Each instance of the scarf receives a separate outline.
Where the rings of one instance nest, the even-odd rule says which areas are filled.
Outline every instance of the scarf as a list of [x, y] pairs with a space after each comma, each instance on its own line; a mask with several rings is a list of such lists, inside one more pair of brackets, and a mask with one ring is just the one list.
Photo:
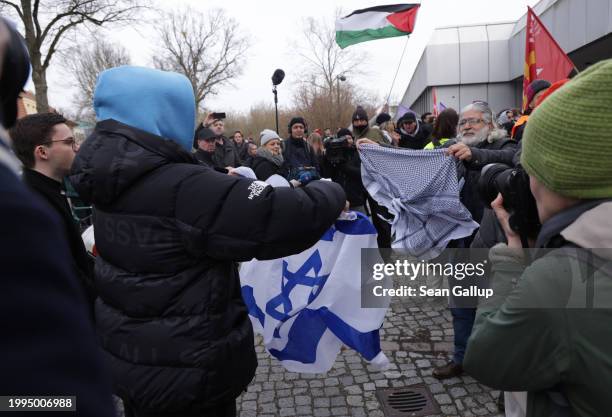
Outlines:
[[282, 165], [284, 161], [282, 153], [278, 155], [273, 155], [269, 150], [264, 147], [261, 147], [257, 149], [257, 156], [259, 156], [268, 160], [275, 164], [276, 166], [280, 166]]
[[368, 192], [380, 205], [385, 206], [394, 217], [391, 226], [395, 239], [391, 247], [406, 249], [410, 255], [425, 259], [437, 257], [451, 240], [469, 236], [479, 226], [472, 219], [469, 211], [464, 207], [459, 198], [460, 187], [457, 180], [455, 164], [452, 157], [446, 156], [443, 150], [422, 151], [408, 150], [369, 145], [365, 145], [360, 150], [363, 184]]

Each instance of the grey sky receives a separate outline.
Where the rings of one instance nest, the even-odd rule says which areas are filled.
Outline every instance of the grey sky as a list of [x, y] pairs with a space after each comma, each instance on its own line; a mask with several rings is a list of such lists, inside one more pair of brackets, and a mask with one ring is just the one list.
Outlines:
[[[300, 71], [296, 54], [292, 53], [291, 44], [300, 41], [302, 22], [305, 17], [333, 21], [336, 8], [341, 8], [345, 15], [354, 10], [378, 5], [395, 3], [390, 1], [355, 0], [345, 1], [338, 0], [278, 1], [226, 0], [222, 2], [206, 0], [167, 0], [157, 2], [163, 8], [190, 6], [200, 10], [222, 7], [234, 18], [249, 36], [252, 43], [242, 76], [234, 82], [234, 86], [223, 87], [221, 94], [207, 99], [204, 105], [208, 110], [232, 112], [238, 111], [242, 112], [261, 102], [273, 103], [270, 77], [275, 68], [282, 68], [286, 73], [286, 78], [279, 87], [279, 103], [281, 107], [291, 104], [293, 89], [296, 85]], [[401, 99], [422, 52], [434, 28], [445, 26], [516, 20], [526, 12], [526, 4], [534, 5], [538, 0], [423, 0], [414, 34], [409, 37], [406, 52], [391, 97], [392, 104]], [[381, 105], [388, 93], [406, 41], [405, 37], [399, 37], [367, 42], [347, 47], [368, 53], [369, 57], [362, 65], [367, 75], [356, 80], [366, 89], [378, 96]], [[105, 31], [102, 34], [130, 50], [134, 64], [148, 66], [155, 47], [151, 28], [142, 28], [137, 31], [127, 28], [119, 30]], [[70, 107], [74, 92], [70, 87], [70, 81], [54, 67], [50, 75], [49, 97], [51, 105], [63, 108]], [[56, 67], [60, 61], [53, 61]]]

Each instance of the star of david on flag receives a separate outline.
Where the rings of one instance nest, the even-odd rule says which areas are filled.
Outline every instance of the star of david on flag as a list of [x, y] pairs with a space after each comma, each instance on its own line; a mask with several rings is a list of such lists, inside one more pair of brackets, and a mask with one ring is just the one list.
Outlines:
[[325, 373], [331, 368], [341, 348], [344, 344], [357, 351], [368, 361], [382, 369], [388, 365], [388, 359], [381, 350], [379, 333], [387, 308], [361, 308], [361, 297], [360, 254], [361, 248], [376, 248], [376, 231], [367, 217], [359, 213], [351, 213], [352, 219], [338, 220], [313, 247], [297, 255], [270, 261], [253, 261], [243, 264], [240, 272], [243, 297], [248, 308], [255, 332], [261, 334], [267, 351], [281, 362], [288, 371], [308, 373]]

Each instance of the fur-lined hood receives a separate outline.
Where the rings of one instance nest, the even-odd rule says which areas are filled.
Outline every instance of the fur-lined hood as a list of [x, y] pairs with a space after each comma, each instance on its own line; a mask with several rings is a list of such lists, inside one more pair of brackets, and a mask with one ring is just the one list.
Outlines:
[[506, 130], [504, 129], [495, 127], [489, 134], [487, 137], [487, 141], [490, 143], [493, 143], [499, 140], [508, 139], [508, 135]]

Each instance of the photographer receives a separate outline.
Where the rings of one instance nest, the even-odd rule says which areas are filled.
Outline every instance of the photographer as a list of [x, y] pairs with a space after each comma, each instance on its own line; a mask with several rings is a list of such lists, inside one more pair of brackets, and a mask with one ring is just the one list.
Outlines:
[[[527, 391], [526, 396], [515, 395], [521, 412], [527, 416], [608, 416], [612, 407], [612, 397], [608, 394], [612, 381], [612, 335], [610, 331], [612, 288], [610, 269], [612, 241], [612, 165], [609, 160], [612, 149], [612, 119], [607, 108], [600, 104], [612, 101], [612, 60], [595, 64], [554, 93], [534, 111], [525, 130], [521, 162], [528, 176], [542, 226], [533, 247], [558, 250], [536, 252], [537, 259], [529, 266], [525, 255], [521, 249], [524, 245], [505, 206], [509, 203], [501, 194], [492, 204], [509, 243], [497, 245], [490, 251], [495, 299], [480, 305], [464, 361], [466, 370], [479, 381], [493, 388], [508, 391]], [[567, 114], [572, 114], [573, 124], [557, 123]], [[596, 152], [582, 144], [597, 142]], [[587, 252], [591, 248], [609, 248]]]
[[321, 173], [324, 178], [330, 178], [335, 182], [342, 186], [346, 194], [350, 209], [365, 213], [365, 190], [361, 178], [361, 162], [356, 148], [350, 145], [347, 136], [351, 137], [349, 129], [342, 129], [338, 132], [338, 136], [329, 140], [325, 143], [325, 152], [321, 167]]

